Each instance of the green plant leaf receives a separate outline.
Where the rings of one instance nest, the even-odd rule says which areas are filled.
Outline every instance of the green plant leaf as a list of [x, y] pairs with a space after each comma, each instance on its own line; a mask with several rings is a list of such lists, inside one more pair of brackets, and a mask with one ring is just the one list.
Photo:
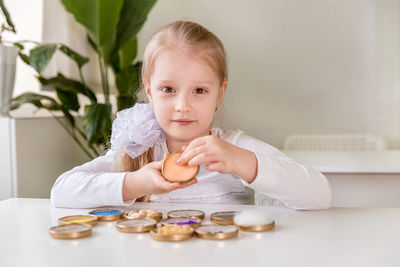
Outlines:
[[60, 89], [61, 88], [56, 88], [57, 97], [66, 109], [67, 110], [79, 111], [80, 106], [77, 94], [73, 92]]
[[82, 94], [86, 96], [90, 99], [92, 103], [96, 103], [97, 99], [93, 91], [80, 82], [72, 79], [69, 79], [64, 76], [60, 73], [58, 73], [57, 77], [55, 77], [48, 79], [42, 77], [38, 77], [39, 82], [43, 85], [47, 86], [51, 86], [54, 88], [59, 88], [65, 91], [69, 91], [74, 93], [77, 94]]
[[61, 110], [61, 106], [52, 98], [47, 96], [29, 92], [23, 94], [16, 97], [11, 100], [11, 105], [10, 109], [13, 110], [19, 108], [22, 104], [29, 103], [34, 105], [38, 108], [42, 108], [46, 109], [50, 111], [56, 111]]
[[69, 123], [72, 128], [75, 128], [75, 120], [71, 113], [69, 111], [65, 106], [61, 106], [61, 110]]
[[141, 66], [141, 62], [138, 62], [134, 65], [132, 65], [125, 69], [117, 73], [115, 73], [115, 80], [118, 92], [122, 95], [123, 94], [128, 95], [132, 95], [136, 93], [139, 88], [140, 90], [140, 78]]
[[137, 55], [137, 40], [136, 36], [134, 36], [123, 45], [117, 52], [118, 56], [119, 67], [120, 69], [124, 69], [130, 66]]
[[83, 68], [81, 67], [86, 64], [89, 60], [88, 58], [81, 55], [63, 44], [62, 43], [59, 47], [59, 50], [76, 62], [79, 68]]
[[6, 19], [6, 21], [8, 25], [8, 26], [12, 32], [16, 33], [16, 30], [9, 13], [3, 1], [4, 0], [0, 0], [0, 4], [1, 10], [3, 14]]
[[118, 95], [117, 98], [117, 107], [118, 111], [120, 111], [124, 109], [132, 107], [137, 101], [137, 96], [135, 95]]
[[12, 44], [17, 47], [20, 51], [24, 50], [24, 47], [22, 43], [16, 42]]
[[34, 49], [30, 50], [29, 61], [29, 63], [39, 74], [43, 72], [51, 59], [53, 56], [57, 48], [57, 44], [45, 44], [37, 46]]
[[104, 43], [106, 43], [115, 31], [119, 18], [121, 9], [123, 5], [123, 0], [62, 0], [66, 10], [74, 15], [75, 19], [85, 27], [90, 37], [98, 47], [102, 47]]
[[82, 119], [83, 126], [89, 146], [93, 147], [94, 144], [99, 145], [107, 143], [110, 137], [112, 121], [111, 120], [112, 111], [111, 104], [93, 104], [91, 105], [86, 105], [84, 115]]
[[124, 5], [121, 12], [121, 16], [118, 24], [116, 40], [116, 50], [118, 50], [126, 44], [131, 38], [137, 34], [143, 25], [147, 18], [148, 14], [156, 2], [156, 0], [125, 0]]
[[98, 48], [94, 41], [93, 41], [89, 35], [87, 35], [87, 40], [90, 45], [93, 49], [95, 51], [98, 53]]
[[28, 65], [30, 65], [29, 58], [30, 57], [20, 52], [19, 55], [22, 61], [26, 63]]

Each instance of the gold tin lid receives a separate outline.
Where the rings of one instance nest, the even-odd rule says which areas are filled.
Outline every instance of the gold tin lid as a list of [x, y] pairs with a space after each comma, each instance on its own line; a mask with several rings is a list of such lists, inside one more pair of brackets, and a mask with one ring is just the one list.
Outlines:
[[167, 213], [167, 217], [170, 218], [196, 218], [201, 220], [204, 219], [205, 215], [205, 214], [203, 211], [199, 210], [186, 209], [184, 210], [174, 210]]
[[193, 228], [186, 225], [166, 225], [159, 228], [151, 230], [150, 233], [153, 239], [160, 241], [173, 241], [171, 242], [182, 241], [187, 240], [193, 236], [194, 232]]
[[189, 218], [180, 217], [176, 218], [171, 218], [163, 220], [161, 222], [162, 225], [187, 225], [193, 227], [191, 228], [196, 228], [200, 226], [201, 224], [201, 220], [196, 218]]
[[200, 238], [214, 240], [220, 240], [232, 238], [236, 237], [238, 234], [238, 228], [234, 226], [226, 225], [204, 225], [206, 226], [201, 226], [196, 229], [195, 232], [196, 236]]
[[68, 224], [66, 225], [60, 225], [51, 227], [49, 230], [50, 235], [54, 238], [61, 239], [74, 239], [84, 237], [89, 235], [93, 232], [91, 226], [84, 224]]
[[90, 211], [89, 214], [97, 216], [99, 221], [112, 221], [116, 220], [121, 219], [125, 211], [121, 209], [105, 208], [103, 209], [98, 209]]
[[58, 219], [58, 224], [61, 225], [73, 224], [74, 223], [80, 224], [84, 224], [88, 225], [93, 226], [97, 224], [98, 220], [97, 216], [93, 215], [72, 215], [70, 216], [66, 216]]
[[275, 225], [275, 223], [273, 220], [271, 223], [262, 225], [241, 225], [235, 224], [241, 231], [256, 232], [268, 231], [274, 229]]
[[118, 231], [128, 233], [138, 233], [147, 232], [155, 228], [157, 223], [157, 222], [153, 220], [139, 219], [128, 219], [126, 220], [121, 220], [116, 223], [116, 227]]
[[159, 222], [161, 219], [162, 221], [162, 213], [159, 211], [151, 209], [142, 209], [138, 210], [132, 210], [128, 212], [125, 212], [123, 216], [126, 219], [140, 219], [153, 220]]
[[210, 220], [214, 223], [222, 225], [232, 225], [234, 224], [233, 220], [234, 216], [236, 213], [235, 211], [224, 211], [222, 212], [216, 212], [211, 214], [210, 216]]

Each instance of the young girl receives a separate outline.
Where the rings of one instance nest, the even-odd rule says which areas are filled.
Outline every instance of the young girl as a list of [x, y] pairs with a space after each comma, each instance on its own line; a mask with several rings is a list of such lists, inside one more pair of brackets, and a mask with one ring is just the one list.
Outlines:
[[[293, 209], [325, 209], [331, 207], [331, 191], [327, 179], [314, 169], [303, 166], [269, 145], [246, 135], [241, 130], [224, 130], [212, 126], [215, 113], [221, 103], [227, 88], [227, 67], [224, 48], [220, 40], [212, 33], [200, 25], [192, 22], [178, 21], [163, 27], [152, 36], [144, 52], [142, 72], [142, 82], [150, 104], [137, 104], [133, 107], [119, 112], [112, 128], [111, 148], [106, 154], [62, 174], [52, 187], [51, 198], [53, 205], [57, 207], [88, 208], [109, 205], [130, 205], [135, 201], [147, 196], [150, 201], [161, 202], [224, 203], [249, 204], [253, 201], [253, 189], [281, 202]], [[161, 162], [166, 155], [176, 151], [184, 151], [177, 163], [200, 167], [197, 178], [187, 184], [171, 183], [164, 179], [161, 173]]]

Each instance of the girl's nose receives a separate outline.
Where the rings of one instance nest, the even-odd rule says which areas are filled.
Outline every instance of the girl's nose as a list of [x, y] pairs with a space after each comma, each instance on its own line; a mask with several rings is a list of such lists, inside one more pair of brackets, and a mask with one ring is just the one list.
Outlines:
[[190, 105], [188, 100], [184, 97], [180, 97], [182, 98], [179, 98], [175, 105], [175, 111], [178, 112], [182, 112], [186, 113], [191, 112], [192, 109]]

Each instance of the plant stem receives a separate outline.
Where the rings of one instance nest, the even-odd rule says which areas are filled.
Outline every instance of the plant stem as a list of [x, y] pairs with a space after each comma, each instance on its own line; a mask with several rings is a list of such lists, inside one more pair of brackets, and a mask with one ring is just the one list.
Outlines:
[[102, 52], [100, 50], [98, 53], [98, 57], [100, 69], [101, 78], [102, 82], [102, 87], [105, 99], [105, 103], [108, 104], [109, 104], [109, 95], [108, 78], [107, 71], [105, 63], [103, 57], [101, 56]]
[[80, 141], [73, 133], [73, 132], [70, 131], [67, 126], [66, 127], [58, 117], [54, 115], [54, 113], [50, 111], [51, 114], [56, 120], [66, 131], [75, 141], [89, 158], [91, 159], [95, 158], [90, 153]]
[[81, 80], [82, 83], [85, 87], [86, 90], [86, 83], [84, 77], [82, 73], [82, 69], [80, 68], [79, 67], [78, 65], [79, 73]]

